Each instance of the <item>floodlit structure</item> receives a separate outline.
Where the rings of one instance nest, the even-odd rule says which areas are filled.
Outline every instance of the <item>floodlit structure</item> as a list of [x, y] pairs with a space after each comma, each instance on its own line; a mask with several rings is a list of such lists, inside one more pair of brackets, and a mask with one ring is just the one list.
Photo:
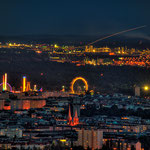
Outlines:
[[0, 89], [3, 91], [10, 91], [11, 93], [12, 89], [12, 88], [10, 84], [8, 83], [7, 82], [7, 74], [6, 72], [3, 76], [3, 79], [1, 80], [3, 80], [1, 84], [0, 85]]
[[27, 82], [27, 87], [26, 91], [30, 91], [31, 89], [30, 82]]
[[3, 88], [3, 92], [5, 89], [5, 76], [3, 74], [3, 83], [2, 81]]
[[7, 74], [6, 72], [3, 76], [3, 91], [7, 91]]
[[72, 125], [72, 119], [70, 106], [69, 104], [69, 110], [68, 114], [67, 123], [68, 125]]
[[5, 88], [5, 92], [7, 89], [7, 73], [5, 73], [5, 83], [4, 81]]
[[79, 124], [79, 120], [77, 112], [77, 109], [75, 112], [75, 115], [73, 119], [73, 125], [78, 125]]
[[37, 91], [37, 85], [34, 85], [34, 91]]
[[69, 104], [69, 109], [67, 121], [67, 124], [71, 126], [74, 126], [79, 124], [79, 120], [77, 112], [77, 110], [75, 111], [75, 115], [72, 121], [71, 110], [70, 106]]
[[26, 92], [26, 76], [23, 76], [23, 92]]

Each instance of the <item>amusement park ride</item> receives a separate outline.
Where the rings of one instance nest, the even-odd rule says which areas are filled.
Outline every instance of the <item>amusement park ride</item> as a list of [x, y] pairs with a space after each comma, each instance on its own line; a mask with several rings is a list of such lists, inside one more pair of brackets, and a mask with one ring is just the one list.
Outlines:
[[8, 91], [12, 92], [12, 87], [11, 86], [7, 81], [7, 74], [6, 72], [3, 76], [3, 81], [0, 85], [0, 90], [3, 91]]
[[[17, 91], [18, 92], [23, 92], [36, 91], [34, 92], [38, 91], [42, 92], [42, 88], [39, 90], [38, 90], [36, 85], [34, 85], [34, 89], [32, 91], [30, 84], [30, 82], [27, 82], [27, 80], [26, 76], [23, 76], [22, 89], [21, 87], [22, 90], [21, 91]], [[6, 72], [3, 76], [3, 81], [0, 85], [0, 91], [6, 91], [10, 92], [15, 93], [16, 91], [15, 91], [13, 90], [11, 85], [7, 82], [7, 74]]]
[[[70, 89], [72, 94], [81, 94], [81, 92], [89, 91], [88, 90], [88, 82], [82, 77], [77, 77], [73, 79], [71, 83]], [[79, 80], [80, 80], [84, 83], [85, 87], [84, 85], [85, 90], [84, 91], [80, 91], [79, 93], [79, 91], [75, 91], [75, 87], [74, 87], [76, 82]]]
[[[70, 89], [70, 93], [73, 94], [82, 94], [86, 92], [87, 90], [88, 92], [88, 82], [82, 77], [77, 77], [73, 79], [71, 83]], [[22, 90], [19, 92], [23, 92], [36, 91], [41, 91], [42, 93], [42, 88], [39, 90], [38, 90], [36, 85], [34, 85], [33, 91], [31, 88], [30, 82], [28, 82], [26, 76], [23, 76], [22, 85]], [[10, 84], [7, 81], [7, 74], [6, 72], [3, 76], [3, 81], [0, 85], [0, 91], [16, 92], [12, 89], [12, 88]], [[80, 84], [80, 86], [77, 86], [81, 88], [79, 89], [80, 88], [76, 88], [76, 83], [80, 82], [78, 81], [82, 82], [82, 89]], [[63, 85], [63, 90], [62, 90], [64, 93], [65, 89], [64, 91], [64, 87]]]

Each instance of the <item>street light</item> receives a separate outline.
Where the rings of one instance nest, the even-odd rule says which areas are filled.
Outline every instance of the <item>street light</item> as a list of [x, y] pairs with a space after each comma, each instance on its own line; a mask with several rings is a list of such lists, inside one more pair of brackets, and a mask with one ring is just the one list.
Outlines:
[[146, 85], [144, 88], [145, 91], [148, 91], [149, 89], [148, 85], [147, 87]]

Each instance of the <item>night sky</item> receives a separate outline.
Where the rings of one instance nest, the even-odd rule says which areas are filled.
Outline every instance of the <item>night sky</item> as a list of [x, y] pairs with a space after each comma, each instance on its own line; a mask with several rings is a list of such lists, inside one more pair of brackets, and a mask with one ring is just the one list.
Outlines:
[[138, 36], [144, 36], [149, 38], [150, 28], [149, 29], [150, 21], [150, 0], [68, 0], [8, 0], [0, 0], [0, 20], [1, 18], [0, 27], [0, 35], [10, 35], [43, 34], [55, 34], [59, 35], [68, 34], [81, 34], [88, 35], [105, 34], [112, 33], [131, 28], [144, 25], [147, 25], [147, 27], [133, 32]]

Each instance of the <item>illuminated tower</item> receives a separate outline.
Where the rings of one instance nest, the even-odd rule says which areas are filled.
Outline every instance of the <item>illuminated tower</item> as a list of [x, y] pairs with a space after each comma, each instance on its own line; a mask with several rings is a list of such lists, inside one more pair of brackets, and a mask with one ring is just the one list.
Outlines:
[[32, 90], [37, 91], [37, 85], [34, 85], [34, 89]]
[[76, 109], [74, 118], [73, 119], [73, 125], [78, 125], [79, 123], [79, 119], [77, 113], [77, 109]]
[[3, 74], [3, 92], [5, 89], [5, 76]]
[[27, 87], [26, 91], [30, 91], [31, 89], [30, 82], [27, 82]]
[[72, 125], [72, 119], [70, 106], [69, 104], [69, 110], [68, 114], [67, 123], [68, 125]]
[[5, 73], [5, 92], [7, 89], [7, 73]]
[[26, 76], [23, 76], [23, 92], [26, 92]]
[[6, 72], [4, 76], [3, 74], [3, 91], [7, 91], [7, 74]]

